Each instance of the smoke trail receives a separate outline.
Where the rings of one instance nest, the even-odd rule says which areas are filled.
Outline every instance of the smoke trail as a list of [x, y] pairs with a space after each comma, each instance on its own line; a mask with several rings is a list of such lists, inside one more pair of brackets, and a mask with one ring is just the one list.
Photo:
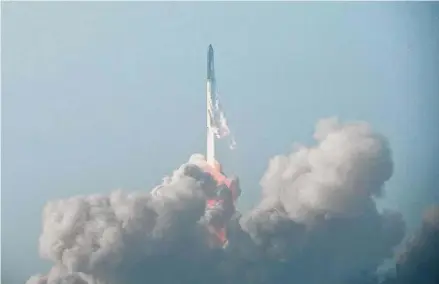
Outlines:
[[195, 155], [150, 193], [144, 192], [128, 193], [116, 191], [107, 196], [103, 195], [83, 196], [48, 202], [43, 213], [43, 231], [40, 238], [40, 256], [55, 263], [47, 275], [36, 275], [28, 280], [28, 284], [65, 283], [80, 284], [161, 283], [266, 283], [288, 282], [315, 283], [347, 283], [359, 273], [373, 273], [384, 259], [392, 256], [392, 249], [402, 240], [405, 225], [397, 212], [377, 211], [374, 199], [382, 196], [384, 183], [392, 176], [391, 153], [386, 139], [375, 132], [365, 123], [340, 124], [335, 118], [318, 122], [314, 137], [318, 143], [313, 147], [302, 146], [293, 153], [274, 157], [261, 181], [262, 199], [253, 210], [231, 220], [228, 225], [230, 246], [225, 250], [214, 250], [207, 245], [207, 234], [203, 219], [206, 195], [215, 188], [212, 179], [199, 169], [205, 163], [203, 155]]

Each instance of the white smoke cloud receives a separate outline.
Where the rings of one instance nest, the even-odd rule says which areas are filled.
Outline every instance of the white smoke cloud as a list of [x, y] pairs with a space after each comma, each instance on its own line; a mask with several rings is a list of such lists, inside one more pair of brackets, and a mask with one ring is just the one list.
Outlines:
[[53, 284], [102, 284], [102, 282], [95, 280], [93, 276], [80, 272], [69, 272], [65, 266], [59, 264], [54, 266], [48, 274], [49, 275], [36, 275], [31, 277], [25, 284], [44, 284], [48, 283]]
[[299, 150], [286, 156], [277, 156], [271, 160], [267, 171], [261, 181], [265, 198], [278, 200], [291, 219], [301, 222], [318, 214], [325, 214], [339, 216], [354, 216], [360, 214], [366, 207], [370, 206], [372, 196], [380, 196], [383, 184], [391, 177], [393, 169], [390, 150], [386, 141], [383, 137], [376, 133], [365, 123], [353, 123], [342, 125], [336, 119], [332, 118], [318, 122], [314, 136], [319, 144], [313, 148], [300, 147]]
[[[52, 261], [56, 264], [47, 276], [34, 276], [27, 283], [102, 283], [98, 281], [100, 277], [105, 278], [105, 274], [109, 268], [118, 266], [129, 257], [152, 254], [157, 249], [154, 240], [162, 240], [166, 238], [177, 238], [186, 230], [194, 230], [190, 227], [185, 229], [189, 223], [195, 224], [204, 212], [204, 200], [199, 181], [181, 174], [181, 170], [177, 170], [171, 180], [165, 183], [162, 188], [162, 194], [154, 197], [147, 192], [126, 193], [119, 190], [114, 192], [107, 196], [103, 195], [79, 196], [64, 200], [49, 201], [43, 211], [43, 231], [40, 237], [40, 253], [41, 257]], [[97, 280], [87, 274], [98, 277]]]
[[[309, 273], [306, 283], [334, 283], [342, 283], [351, 271], [374, 271], [384, 258], [392, 256], [393, 249], [402, 239], [404, 232], [404, 223], [400, 214], [395, 212], [385, 211], [381, 214], [377, 211], [374, 199], [382, 194], [384, 183], [391, 177], [393, 168], [390, 150], [386, 139], [372, 130], [370, 126], [364, 123], [353, 123], [341, 124], [335, 117], [318, 122], [314, 136], [319, 144], [309, 148], [301, 145], [293, 154], [275, 156], [270, 162], [267, 170], [261, 181], [263, 192], [261, 203], [249, 214], [241, 220], [241, 224], [257, 243], [264, 243], [271, 250], [276, 249], [278, 254], [285, 254], [286, 248], [299, 247], [302, 252], [295, 254], [303, 264], [321, 261], [327, 270], [316, 274]], [[280, 232], [286, 228], [289, 221], [297, 226], [291, 227], [287, 234]], [[315, 252], [316, 246], [321, 251]]]

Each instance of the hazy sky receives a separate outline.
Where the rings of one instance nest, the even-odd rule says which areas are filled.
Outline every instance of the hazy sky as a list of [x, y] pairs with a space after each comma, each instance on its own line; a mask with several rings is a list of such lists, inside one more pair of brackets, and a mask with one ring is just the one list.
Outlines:
[[344, 121], [363, 120], [388, 137], [394, 154], [395, 172], [387, 187], [387, 195], [383, 203], [402, 212], [412, 227], [424, 206], [439, 199], [436, 181], [439, 136], [437, 108], [439, 104], [439, 5], [435, 3], [255, 3], [66, 3], [2, 3], [2, 276], [5, 283], [22, 283], [32, 274], [45, 271], [49, 266], [38, 258], [38, 239], [41, 229], [41, 212], [46, 200], [81, 194], [104, 193], [119, 188], [130, 190], [148, 190], [174, 169], [187, 160], [191, 153], [205, 151], [205, 86], [207, 45], [212, 43], [215, 49], [216, 72], [220, 94], [238, 143], [238, 149], [233, 152], [221, 151], [220, 159], [228, 171], [240, 174], [243, 185], [243, 208], [258, 200], [259, 190], [258, 183], [272, 155], [289, 152], [294, 142], [311, 143], [315, 123], [321, 118], [337, 116]]

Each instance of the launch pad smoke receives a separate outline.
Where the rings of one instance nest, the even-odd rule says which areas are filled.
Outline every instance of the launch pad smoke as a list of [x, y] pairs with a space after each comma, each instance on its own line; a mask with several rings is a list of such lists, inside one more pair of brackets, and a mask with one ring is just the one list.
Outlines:
[[[211, 186], [212, 180], [200, 171], [199, 176], [187, 175], [187, 167], [202, 166], [205, 161], [202, 155], [194, 155], [168, 178], [151, 195], [148, 191], [131, 193], [116, 191], [108, 195], [77, 196], [69, 199], [48, 202], [43, 213], [43, 229], [39, 242], [41, 256], [55, 263], [47, 275], [37, 275], [30, 278], [27, 284], [44, 283], [94, 284], [179, 283], [303, 283], [348, 283], [362, 273], [374, 272], [384, 259], [393, 257], [393, 247], [399, 244], [404, 235], [404, 223], [399, 213], [390, 211], [378, 212], [374, 199], [383, 195], [384, 184], [392, 175], [393, 167], [389, 145], [384, 137], [376, 133], [365, 123], [339, 123], [334, 117], [318, 122], [314, 136], [318, 143], [313, 147], [300, 146], [294, 153], [273, 157], [261, 181], [262, 198], [255, 208], [231, 220], [228, 225], [229, 245], [225, 250], [212, 249], [207, 244], [208, 235], [203, 220], [205, 206], [204, 187]], [[248, 192], [257, 190], [252, 188], [243, 188], [243, 199]]]

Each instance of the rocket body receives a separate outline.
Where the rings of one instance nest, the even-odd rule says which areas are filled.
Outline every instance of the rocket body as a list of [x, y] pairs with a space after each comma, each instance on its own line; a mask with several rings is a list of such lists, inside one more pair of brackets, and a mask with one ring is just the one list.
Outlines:
[[215, 97], [216, 87], [215, 75], [214, 64], [214, 53], [212, 45], [209, 45], [207, 56], [207, 70], [206, 91], [207, 113], [207, 136], [206, 159], [208, 164], [213, 166], [215, 162], [215, 134], [212, 128], [213, 109], [213, 105], [215, 100], [214, 95]]
[[212, 45], [209, 45], [207, 56], [207, 71], [206, 90], [207, 112], [207, 152], [206, 159], [208, 163], [212, 165], [215, 161], [215, 139], [222, 139], [229, 136], [230, 142], [230, 148], [234, 149], [236, 144], [228, 126], [226, 117], [221, 105], [216, 87], [216, 81], [214, 63], [214, 51]]

